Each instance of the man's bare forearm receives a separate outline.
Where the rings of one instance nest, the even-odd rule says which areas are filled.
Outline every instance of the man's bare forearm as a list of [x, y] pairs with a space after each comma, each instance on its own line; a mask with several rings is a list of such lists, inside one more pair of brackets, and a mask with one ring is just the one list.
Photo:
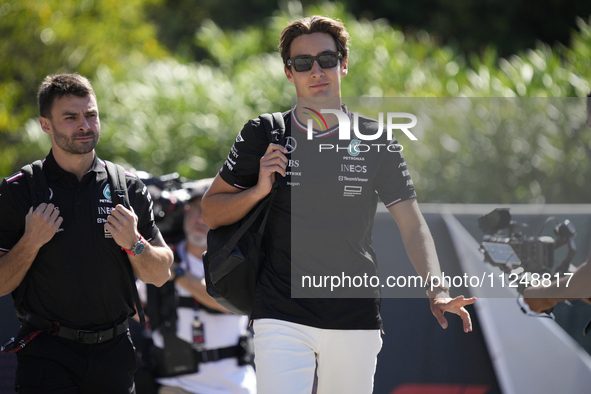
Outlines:
[[59, 210], [52, 204], [41, 203], [35, 210], [31, 207], [25, 218], [25, 230], [23, 235], [20, 239], [9, 252], [0, 252], [0, 296], [8, 294], [18, 287], [24, 278], [36, 257], [41, 247], [51, 240], [60, 227], [63, 220], [59, 215]]
[[414, 229], [404, 234], [403, 241], [408, 255], [417, 273], [425, 279], [435, 276], [440, 278], [441, 274], [441, 271], [433, 239], [429, 229], [425, 223], [422, 223]]
[[272, 189], [276, 176], [286, 176], [286, 172], [287, 159], [285, 155], [287, 151], [285, 147], [275, 144], [269, 144], [265, 154], [261, 157], [257, 184], [249, 189], [242, 190], [227, 183], [218, 174], [205, 194], [202, 199], [203, 219], [204, 223], [211, 229], [215, 229], [221, 226], [232, 224], [243, 218], [256, 204], [269, 194]]
[[9, 252], [0, 252], [0, 296], [4, 296], [15, 290], [20, 284], [26, 275], [34, 260], [37, 255], [40, 248], [35, 246], [35, 244], [27, 241], [24, 236]]
[[202, 304], [210, 308], [223, 312], [228, 312], [225, 308], [220, 305], [207, 293], [205, 281], [203, 278], [199, 278], [193, 275], [189, 271], [184, 275], [176, 279], [176, 283], [184, 288], [190, 292], [193, 297]]
[[163, 285], [170, 277], [170, 268], [174, 259], [173, 254], [160, 235], [157, 239], [153, 240], [152, 244], [146, 243], [144, 251], [140, 254], [136, 256], [129, 256], [135, 275], [141, 280], [146, 283], [153, 284], [159, 287]]
[[540, 286], [527, 288], [524, 296], [531, 298], [551, 298], [556, 299], [556, 302], [572, 299], [576, 299], [591, 298], [591, 265], [587, 262], [579, 267], [572, 275], [562, 275], [558, 282], [554, 281], [548, 286], [543, 286], [541, 283]]
[[435, 276], [441, 276], [441, 271], [433, 239], [427, 224], [422, 215], [415, 200], [411, 199], [402, 202], [390, 208], [389, 211], [396, 221], [400, 230], [402, 239], [407, 253], [417, 273], [424, 279]]
[[215, 229], [221, 226], [232, 224], [243, 218], [254, 206], [268, 194], [257, 185], [251, 188], [245, 190], [241, 190], [226, 183], [218, 175], [213, 182], [211, 187], [205, 194], [202, 199], [203, 221], [210, 229]]

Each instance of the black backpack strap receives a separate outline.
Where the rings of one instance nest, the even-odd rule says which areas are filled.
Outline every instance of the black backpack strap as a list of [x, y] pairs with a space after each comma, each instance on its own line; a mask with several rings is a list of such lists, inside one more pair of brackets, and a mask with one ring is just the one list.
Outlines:
[[[243, 223], [226, 244], [220, 253], [225, 257], [229, 256], [236, 244], [257, 219], [264, 209], [265, 215], [259, 227], [258, 233], [263, 235], [272, 201], [280, 184], [276, 180], [273, 185], [272, 189], [268, 196], [262, 201], [247, 221]], [[269, 142], [276, 143], [280, 143], [284, 140], [285, 128], [284, 116], [279, 112], [271, 114], [263, 114], [259, 116], [262, 124], [266, 132]]]
[[271, 192], [258, 206], [254, 212], [249, 217], [232, 236], [220, 252], [220, 255], [226, 258], [230, 255], [234, 247], [246, 232], [254, 223], [261, 213], [265, 210], [265, 215], [258, 232], [263, 234], [266, 223], [266, 221], [271, 204], [270, 203], [276, 193], [277, 187], [277, 183], [275, 183]]
[[28, 164], [22, 167], [21, 170], [27, 179], [31, 192], [33, 208], [36, 208], [40, 203], [44, 202], [49, 203], [49, 187], [44, 173], [43, 172], [43, 165], [41, 160], [37, 160], [31, 164]]
[[[125, 169], [121, 166], [105, 160], [109, 183], [111, 187], [111, 198], [114, 205], [120, 204], [129, 209], [131, 208], [125, 177]], [[141, 324], [145, 323], [145, 318], [143, 309], [141, 304], [135, 281], [136, 280], [131, 263], [127, 264], [129, 277], [135, 304]]]
[[110, 184], [112, 189], [111, 191], [111, 195], [114, 205], [120, 204], [124, 206], [128, 209], [132, 208], [131, 207], [125, 177], [125, 169], [121, 166], [108, 161], [105, 162]]
[[273, 143], [279, 143], [283, 142], [285, 131], [285, 124], [283, 116], [281, 112], [276, 112], [272, 114], [265, 113], [259, 116], [259, 117], [268, 137], [268, 140]]
[[[32, 204], [34, 209], [40, 204], [44, 202], [49, 203], [49, 187], [44, 173], [43, 172], [43, 164], [41, 160], [37, 160], [31, 164], [28, 164], [22, 167], [21, 170], [27, 180], [31, 192]], [[14, 308], [18, 311], [22, 303], [24, 297], [26, 286], [26, 281], [27, 277], [26, 276], [18, 287], [14, 300]]]
[[[283, 116], [281, 112], [276, 112], [270, 115], [268, 114], [262, 114], [260, 117], [267, 133], [268, 138], [271, 143], [283, 144], [285, 139], [285, 124]], [[269, 199], [268, 207], [258, 232], [262, 235], [265, 227], [271, 203], [279, 186], [279, 183], [276, 177]]]

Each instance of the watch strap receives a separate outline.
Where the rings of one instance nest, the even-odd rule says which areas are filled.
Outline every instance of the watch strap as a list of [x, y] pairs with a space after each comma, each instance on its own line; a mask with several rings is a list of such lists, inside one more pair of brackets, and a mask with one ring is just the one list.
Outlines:
[[145, 245], [145, 241], [141, 234], [140, 233], [140, 238], [132, 247], [132, 250], [131, 250], [127, 249], [123, 247], [120, 248], [125, 251], [128, 255], [135, 256], [136, 254], [132, 251], [138, 243], [140, 243], [140, 242]]

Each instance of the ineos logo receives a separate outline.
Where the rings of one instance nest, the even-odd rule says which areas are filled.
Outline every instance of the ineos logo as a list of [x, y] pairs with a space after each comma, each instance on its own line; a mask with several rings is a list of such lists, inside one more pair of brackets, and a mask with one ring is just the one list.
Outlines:
[[341, 164], [341, 172], [358, 173], [367, 173], [367, 166], [363, 165], [345, 164]]

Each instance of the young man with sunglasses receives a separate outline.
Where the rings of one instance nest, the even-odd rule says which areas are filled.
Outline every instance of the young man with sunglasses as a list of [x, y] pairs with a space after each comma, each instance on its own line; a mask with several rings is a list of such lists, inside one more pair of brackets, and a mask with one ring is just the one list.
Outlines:
[[[259, 394], [276, 393], [311, 393], [317, 363], [318, 393], [372, 393], [377, 356], [382, 344], [379, 294], [374, 289], [332, 298], [324, 292], [310, 293], [293, 281], [294, 274], [313, 271], [345, 273], [352, 276], [362, 272], [377, 275], [375, 253], [371, 247], [371, 232], [378, 194], [398, 224], [409, 257], [422, 279], [440, 274], [434, 243], [416, 202], [414, 189], [401, 153], [360, 154], [359, 150], [347, 154], [346, 149], [327, 155], [315, 154], [318, 142], [337, 143], [339, 131], [336, 116], [326, 116], [323, 125], [308, 138], [307, 125], [310, 119], [317, 120], [320, 109], [332, 109], [350, 116], [350, 112], [341, 102], [341, 78], [348, 74], [348, 34], [342, 23], [325, 17], [315, 16], [292, 22], [283, 30], [279, 44], [287, 79], [294, 84], [297, 96], [296, 107], [285, 113], [286, 137], [283, 144], [269, 144], [260, 120], [252, 120], [242, 129], [223, 167], [203, 199], [204, 221], [211, 229], [234, 223], [245, 215], [269, 193], [276, 178], [281, 186], [272, 203], [266, 229], [266, 256], [258, 285], [253, 315], [255, 336], [255, 360]], [[444, 329], [448, 326], [443, 312], [451, 312], [461, 316], [466, 333], [471, 330], [470, 316], [463, 306], [473, 303], [475, 299], [451, 298], [443, 285], [428, 289], [432, 312]], [[338, 169], [352, 165], [361, 172], [349, 185], [344, 185]], [[364, 117], [360, 122], [363, 128], [373, 128], [377, 123]]]

